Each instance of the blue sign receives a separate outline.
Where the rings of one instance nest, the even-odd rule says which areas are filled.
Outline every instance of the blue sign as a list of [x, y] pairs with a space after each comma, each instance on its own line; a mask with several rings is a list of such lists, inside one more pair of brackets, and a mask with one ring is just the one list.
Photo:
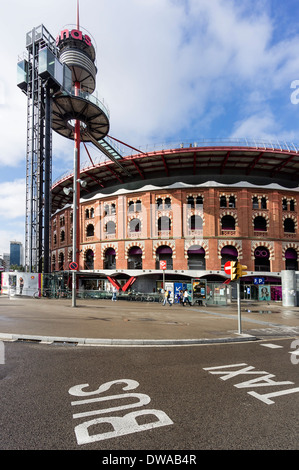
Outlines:
[[255, 277], [254, 280], [254, 284], [259, 285], [263, 285], [265, 283], [265, 279], [262, 277]]

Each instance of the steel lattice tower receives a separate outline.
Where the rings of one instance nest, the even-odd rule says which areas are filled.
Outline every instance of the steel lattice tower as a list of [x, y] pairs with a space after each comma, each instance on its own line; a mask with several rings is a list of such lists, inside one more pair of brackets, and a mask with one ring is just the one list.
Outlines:
[[[25, 265], [27, 271], [46, 273], [50, 273], [50, 221], [51, 209], [50, 190], [52, 181], [52, 129], [62, 136], [74, 140], [79, 163], [74, 171], [74, 190], [77, 194], [77, 203], [74, 208], [74, 215], [77, 221], [74, 225], [79, 225], [77, 216], [80, 194], [79, 180], [80, 170], [80, 142], [91, 142], [107, 156], [121, 166], [114, 148], [103, 139], [109, 132], [109, 112], [102, 102], [92, 94], [95, 89], [95, 82], [97, 70], [95, 64], [95, 50], [89, 36], [81, 32], [77, 23], [77, 29], [63, 30], [55, 40], [43, 25], [33, 29], [26, 36], [27, 58], [18, 62], [18, 85], [27, 96], [27, 137], [26, 160], [26, 218], [25, 241]], [[78, 233], [73, 241], [73, 258], [78, 260]]]
[[40, 26], [32, 29], [26, 36], [27, 58], [18, 63], [18, 86], [27, 94], [27, 137], [26, 160], [26, 209], [25, 232], [25, 262], [26, 270], [34, 272], [49, 272], [50, 268], [49, 249], [50, 190], [52, 179], [52, 163], [51, 102], [51, 84], [47, 78], [43, 78], [39, 73], [39, 55], [41, 50], [46, 47], [57, 57], [57, 50], [54, 39], [44, 26]]

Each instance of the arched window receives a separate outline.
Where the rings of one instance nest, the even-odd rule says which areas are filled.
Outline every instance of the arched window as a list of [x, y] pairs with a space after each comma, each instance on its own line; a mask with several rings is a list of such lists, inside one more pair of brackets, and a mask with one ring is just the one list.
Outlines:
[[165, 231], [170, 231], [171, 229], [171, 220], [169, 217], [165, 216], [160, 216], [158, 220], [158, 232]]
[[59, 255], [59, 268], [58, 266], [59, 271], [63, 271], [64, 269], [64, 254], [61, 252]]
[[229, 215], [226, 215], [221, 218], [221, 226], [222, 230], [227, 230], [234, 231], [235, 229], [235, 219], [233, 216]]
[[201, 196], [197, 196], [196, 199], [196, 209], [201, 209], [203, 205], [203, 197]]
[[141, 221], [139, 219], [135, 218], [129, 222], [129, 232], [140, 232], [141, 230]]
[[286, 218], [284, 221], [284, 233], [295, 233], [295, 224], [292, 218]]
[[53, 254], [52, 259], [52, 271], [55, 271], [56, 269], [56, 258], [55, 254]]
[[156, 206], [157, 210], [162, 210], [163, 208], [163, 202], [162, 198], [158, 198], [156, 201]]
[[266, 247], [262, 246], [256, 248], [254, 253], [255, 261], [255, 271], [264, 271], [269, 272], [270, 270], [270, 256], [269, 251]]
[[259, 209], [259, 204], [258, 197], [254, 196], [252, 199], [252, 209]]
[[106, 204], [104, 206], [104, 216], [109, 215], [109, 206], [110, 205]]
[[192, 245], [188, 250], [187, 255], [188, 253], [188, 269], [199, 270], [204, 270], [206, 269], [205, 262], [205, 251], [201, 246], [197, 245]]
[[134, 246], [135, 247], [131, 247], [128, 252], [128, 269], [142, 269], [142, 251], [140, 247]]
[[135, 211], [134, 205], [134, 201], [129, 201], [128, 208], [128, 212], [130, 212], [130, 213]]
[[170, 197], [166, 197], [165, 200], [164, 207], [166, 210], [170, 210], [171, 208], [171, 201]]
[[135, 207], [136, 212], [141, 212], [142, 208], [142, 205], [140, 200], [137, 200], [136, 203], [136, 209]]
[[290, 211], [295, 211], [295, 202], [292, 198], [292, 200], [290, 200]]
[[226, 208], [227, 206], [226, 196], [221, 196], [220, 199], [220, 208]]
[[254, 231], [259, 231], [263, 232], [267, 231], [267, 223], [265, 218], [261, 216], [256, 216], [254, 220]]
[[60, 241], [63, 242], [65, 241], [65, 232], [63, 229], [60, 233]]
[[88, 207], [85, 211], [85, 218], [88, 219], [89, 219], [89, 211]]
[[230, 196], [229, 199], [229, 208], [234, 208], [236, 207], [235, 202], [235, 196]]
[[116, 225], [114, 221], [108, 221], [105, 226], [106, 230], [106, 233], [109, 234], [115, 234], [116, 232]]
[[90, 211], [90, 218], [94, 218], [94, 208], [91, 208]]
[[88, 224], [86, 230], [86, 236], [89, 237], [94, 236], [94, 225], [92, 224]]
[[192, 196], [188, 196], [187, 201], [188, 210], [189, 209], [193, 209], [194, 207], [194, 197]]
[[267, 208], [267, 201], [266, 197], [262, 197], [261, 200], [261, 209], [262, 209], [266, 210]]
[[88, 249], [85, 254], [85, 268], [89, 270], [95, 269], [94, 268], [94, 254], [93, 250], [89, 249]]
[[198, 230], [202, 230], [203, 228], [203, 218], [198, 215], [192, 215], [189, 219], [189, 228], [191, 231]]
[[285, 211], [287, 210], [287, 199], [283, 199], [282, 202], [282, 210]]

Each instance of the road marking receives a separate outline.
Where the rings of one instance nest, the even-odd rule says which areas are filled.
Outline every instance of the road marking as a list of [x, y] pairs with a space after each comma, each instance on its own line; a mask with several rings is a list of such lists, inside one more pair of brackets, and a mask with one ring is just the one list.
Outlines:
[[270, 343], [264, 343], [266, 344], [261, 344], [261, 346], [262, 346], [274, 349], [279, 348], [283, 348], [283, 346]]
[[[271, 379], [276, 376], [265, 371], [256, 371], [254, 366], [249, 366], [245, 363], [241, 363], [237, 364], [232, 364], [213, 367], [202, 368], [212, 374], [216, 374], [221, 375], [220, 379], [224, 381], [235, 377], [239, 375], [262, 375], [262, 376], [236, 384], [233, 386], [240, 389], [248, 388], [278, 386], [293, 384], [295, 382], [287, 381], [275, 381]], [[272, 398], [280, 396], [299, 392], [299, 387], [295, 387], [290, 389], [283, 389], [271, 393], [261, 394], [254, 391], [248, 391], [247, 393], [252, 396], [267, 404], [273, 404], [276, 402], [270, 398]], [[230, 370], [233, 368], [239, 368], [236, 370]]]
[[[154, 409], [142, 409], [137, 411], [133, 411], [122, 416], [107, 416], [86, 421], [74, 427], [78, 445], [89, 443], [121, 436], [154, 428], [173, 424], [172, 420], [163, 411]], [[101, 396], [92, 398], [88, 398], [108, 391], [113, 386], [122, 384], [121, 390], [127, 391], [136, 389], [139, 385], [138, 381], [127, 379], [122, 379], [104, 383], [94, 391], [84, 391], [90, 384], [83, 384], [74, 386], [69, 389], [69, 394], [78, 397], [88, 397], [83, 399], [70, 402], [72, 406], [88, 405], [92, 403], [103, 402], [107, 402], [110, 404], [105, 408], [72, 414], [74, 419], [90, 416], [107, 414], [128, 409], [129, 408], [142, 407], [148, 404], [151, 400], [149, 396], [141, 393], [126, 393]], [[119, 404], [119, 400], [128, 399], [132, 402], [132, 398], [137, 400], [132, 403]], [[96, 426], [97, 431], [102, 431], [95, 434], [91, 434], [88, 429], [93, 426]], [[110, 401], [117, 400], [118, 406], [111, 406]], [[146, 422], [140, 425], [136, 419], [141, 417], [140, 421]], [[107, 432], [107, 424], [114, 429]]]

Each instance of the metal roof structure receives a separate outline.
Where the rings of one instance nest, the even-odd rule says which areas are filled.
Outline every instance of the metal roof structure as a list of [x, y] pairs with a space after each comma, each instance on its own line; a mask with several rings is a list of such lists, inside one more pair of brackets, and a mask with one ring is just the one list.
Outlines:
[[[87, 197], [100, 190], [109, 193], [113, 187], [135, 187], [146, 184], [146, 182], [161, 184], [174, 181], [202, 182], [212, 180], [229, 184], [244, 181], [264, 185], [272, 183], [277, 183], [287, 188], [297, 188], [299, 180], [299, 148], [295, 144], [279, 143], [275, 144], [243, 140], [211, 141], [204, 141], [187, 144], [175, 144], [165, 148], [161, 147], [137, 152], [132, 148], [131, 154], [123, 155], [123, 148], [114, 151], [112, 144], [105, 141], [101, 141], [100, 149], [106, 144], [110, 151], [114, 152], [113, 159], [109, 158], [106, 150], [104, 159], [94, 164], [89, 154], [90, 162], [81, 165], [80, 178], [87, 183], [86, 187], [81, 189], [81, 197]], [[70, 202], [70, 198], [64, 194], [63, 189], [72, 185], [73, 171], [69, 171], [56, 180], [52, 187], [52, 208], [54, 212]]]

